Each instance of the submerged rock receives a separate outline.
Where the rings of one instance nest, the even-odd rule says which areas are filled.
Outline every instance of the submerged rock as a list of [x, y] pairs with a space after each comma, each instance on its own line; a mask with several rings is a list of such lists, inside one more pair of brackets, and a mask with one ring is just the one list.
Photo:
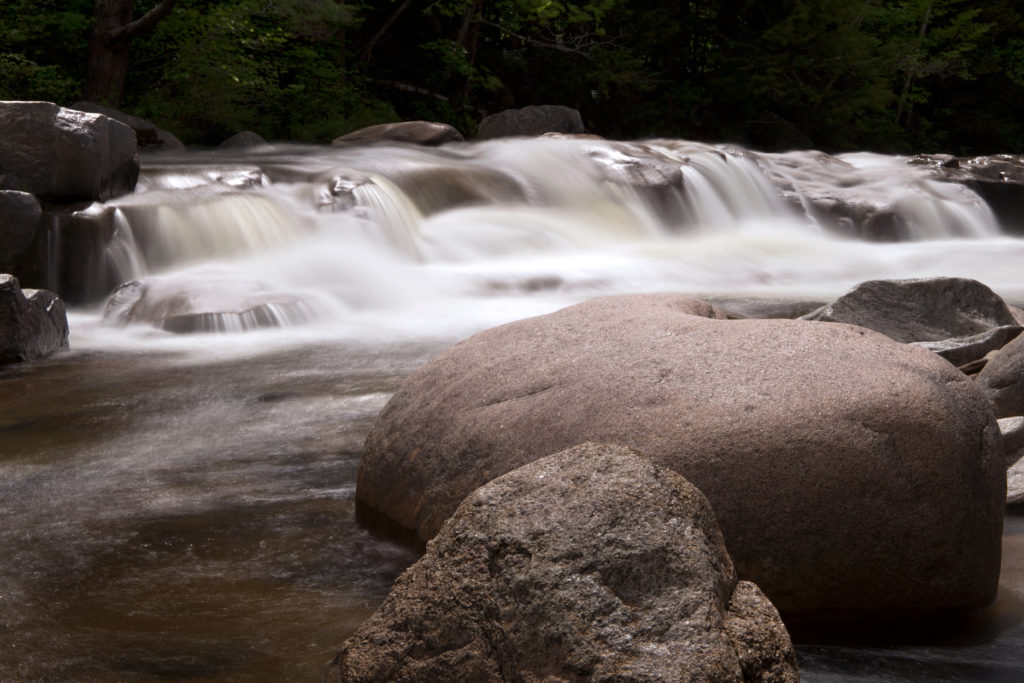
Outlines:
[[313, 317], [313, 309], [299, 298], [287, 293], [278, 291], [265, 283], [212, 280], [179, 288], [175, 286], [167, 287], [158, 282], [131, 281], [123, 284], [114, 291], [108, 300], [103, 315], [104, 324], [119, 326], [131, 324], [148, 324], [173, 333], [236, 332], [269, 327], [282, 327], [303, 324]]
[[647, 680], [798, 681], [795, 653], [777, 612], [753, 583], [738, 581], [707, 499], [680, 475], [655, 465], [635, 451], [616, 445], [584, 444], [538, 460], [498, 478], [470, 494], [428, 547], [426, 555], [401, 576], [381, 608], [348, 640], [337, 660], [342, 681]]
[[48, 102], [9, 102], [0, 102], [0, 189], [20, 190], [52, 201], [107, 200], [130, 192], [134, 189], [139, 173], [139, 164], [135, 134], [131, 128], [107, 116], [63, 108]]
[[475, 335], [436, 357], [407, 380], [381, 413], [367, 441], [358, 476], [357, 500], [429, 540], [469, 492], [507, 471], [582, 441], [614, 442], [634, 447], [695, 483], [711, 501], [740, 577], [756, 582], [782, 612], [805, 617], [864, 615], [892, 616], [989, 604], [997, 589], [1006, 480], [999, 431], [988, 402], [972, 381], [936, 355], [860, 327], [796, 320], [725, 320], [708, 304], [677, 295], [637, 295], [596, 299], [548, 315], [515, 322]]
[[368, 144], [390, 142], [402, 142], [428, 146], [437, 146], [452, 142], [460, 142], [465, 140], [458, 130], [448, 124], [424, 121], [407, 121], [374, 125], [354, 131], [336, 138], [332, 143], [337, 145], [356, 144]]
[[7, 274], [0, 274], [0, 365], [40, 359], [69, 348], [67, 319], [63, 302], [54, 294], [45, 290], [21, 289], [16, 278]]

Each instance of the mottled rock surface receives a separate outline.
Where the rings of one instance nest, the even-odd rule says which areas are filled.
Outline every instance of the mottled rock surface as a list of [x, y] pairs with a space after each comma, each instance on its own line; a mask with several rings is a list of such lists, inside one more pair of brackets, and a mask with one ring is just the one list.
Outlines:
[[508, 680], [681, 681], [798, 681], [795, 654], [777, 612], [753, 583], [738, 581], [707, 499], [680, 475], [655, 465], [636, 452], [618, 445], [584, 444], [513, 470], [470, 494], [428, 547], [426, 555], [400, 577], [382, 607], [348, 640], [337, 661], [342, 681], [504, 681]]
[[442, 353], [408, 379], [383, 410], [368, 439], [358, 477], [357, 500], [429, 540], [467, 494], [498, 475], [585, 440], [631, 445], [692, 481], [711, 501], [741, 578], [755, 581], [782, 612], [801, 616], [892, 615], [981, 606], [993, 600], [997, 586], [1006, 480], [999, 430], [987, 400], [974, 382], [932, 353], [859, 327], [798, 320], [716, 320], [710, 305], [678, 295], [637, 295], [603, 298], [480, 333]]
[[43, 290], [22, 290], [14, 276], [0, 273], [0, 365], [18, 362], [38, 360], [59, 351], [68, 349], [68, 325], [63, 303], [54, 293]]

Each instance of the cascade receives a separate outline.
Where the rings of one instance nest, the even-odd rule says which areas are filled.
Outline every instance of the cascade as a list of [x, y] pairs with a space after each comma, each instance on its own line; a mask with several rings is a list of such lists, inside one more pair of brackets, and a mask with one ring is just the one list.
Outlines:
[[468, 329], [592, 296], [625, 291], [677, 290], [705, 296], [832, 296], [860, 279], [944, 274], [981, 277], [993, 286], [1017, 287], [1015, 278], [989, 266], [991, 253], [1008, 247], [988, 206], [966, 186], [936, 180], [904, 158], [870, 154], [832, 156], [816, 152], [764, 154], [735, 147], [667, 140], [634, 143], [554, 137], [529, 140], [498, 140], [433, 149], [401, 146], [363, 148], [267, 147], [255, 150], [159, 156], [146, 161], [137, 193], [108, 203], [114, 212], [115, 234], [106, 251], [120, 282], [141, 281], [128, 308], [124, 292], [107, 317], [106, 324], [145, 323], [167, 330], [232, 331], [272, 326], [323, 325], [355, 335], [360, 325], [395, 328], [396, 313], [414, 327], [473, 320]]

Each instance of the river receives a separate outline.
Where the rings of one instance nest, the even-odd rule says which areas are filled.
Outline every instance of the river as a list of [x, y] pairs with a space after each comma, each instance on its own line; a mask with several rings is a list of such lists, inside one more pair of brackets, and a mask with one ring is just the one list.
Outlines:
[[[541, 139], [421, 148], [275, 147], [148, 156], [137, 193], [95, 208], [118, 226], [107, 256], [120, 281], [138, 281], [108, 307], [102, 301], [71, 309], [71, 351], [38, 363], [0, 370], [0, 679], [72, 681], [318, 681], [345, 637], [374, 610], [416, 553], [357, 524], [354, 509], [355, 474], [363, 440], [376, 414], [406, 375], [448, 345], [478, 330], [602, 294], [675, 290], [712, 299], [736, 314], [794, 314], [870, 278], [943, 275], [979, 278], [1012, 302], [1024, 302], [1024, 242], [998, 223], [978, 197], [960, 187], [936, 182], [901, 158], [864, 154], [832, 158], [810, 153], [759, 156], [739, 149], [673, 141], [630, 145], [588, 140]], [[1024, 518], [1007, 517], [1000, 597], [994, 607], [955, 627], [861, 625], [846, 633], [799, 632], [798, 647], [805, 680], [1024, 680]], [[830, 222], [819, 209], [823, 196], [863, 208], [860, 215], [897, 217], [898, 241], [870, 242], [844, 221]]]

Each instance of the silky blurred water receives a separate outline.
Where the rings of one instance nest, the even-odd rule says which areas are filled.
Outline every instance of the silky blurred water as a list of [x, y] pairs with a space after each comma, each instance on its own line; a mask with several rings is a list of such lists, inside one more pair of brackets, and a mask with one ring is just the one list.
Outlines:
[[[441, 349], [481, 329], [605, 294], [671, 290], [713, 299], [736, 314], [790, 313], [830, 299], [865, 278], [947, 275], [976, 277], [1015, 303], [1024, 300], [1024, 240], [1007, 235], [978, 197], [891, 156], [772, 155], [674, 140], [637, 144], [549, 139], [449, 146], [441, 149], [269, 147], [242, 152], [202, 152], [146, 158], [138, 193], [94, 208], [118, 225], [108, 256], [122, 280], [140, 283], [123, 292], [129, 304], [98, 302], [71, 310], [71, 352], [37, 363], [0, 370], [0, 680], [132, 681], [137, 680], [255, 681], [320, 680], [341, 643], [376, 607], [415, 552], [361, 527], [354, 515], [355, 473], [366, 433], [377, 413], [405, 376]], [[1012, 516], [1006, 526], [1002, 591], [994, 608], [949, 631], [915, 625], [898, 632], [864, 624], [854, 633], [801, 633], [800, 661], [807, 680], [1024, 680], [1024, 521]], [[869, 242], [815, 210], [823, 196], [900, 216], [901, 241]], [[198, 326], [199, 334], [176, 334], [184, 326]]]

